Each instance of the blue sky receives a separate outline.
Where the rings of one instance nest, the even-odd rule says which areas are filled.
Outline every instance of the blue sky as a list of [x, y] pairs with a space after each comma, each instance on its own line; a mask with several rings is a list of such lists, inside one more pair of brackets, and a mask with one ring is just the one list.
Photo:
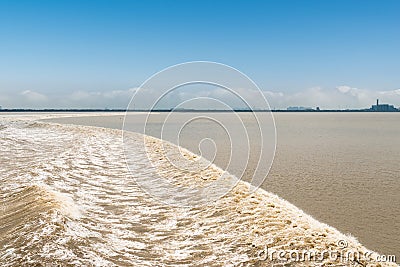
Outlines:
[[[271, 106], [285, 107], [289, 105], [320, 105], [326, 107], [337, 107], [345, 100], [344, 106], [353, 107], [364, 106], [377, 96], [396, 105], [400, 105], [400, 25], [400, 1], [220, 1], [0, 1], [0, 104], [4, 107], [104, 107], [110, 100], [109, 107], [124, 107], [131, 88], [137, 87], [152, 74], [171, 65], [192, 60], [210, 60], [230, 65], [249, 75], [270, 96]], [[349, 95], [346, 99], [332, 97], [338, 94]]]

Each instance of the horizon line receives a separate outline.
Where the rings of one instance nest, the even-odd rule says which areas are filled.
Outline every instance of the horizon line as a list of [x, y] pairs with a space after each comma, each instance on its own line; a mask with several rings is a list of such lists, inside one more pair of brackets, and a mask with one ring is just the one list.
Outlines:
[[299, 110], [277, 109], [233, 109], [231, 110], [217, 109], [161, 109], [104, 109], [91, 108], [85, 109], [48, 109], [15, 108], [11, 109], [0, 109], [0, 112], [4, 113], [11, 112], [178, 112], [182, 113], [201, 112], [219, 112], [223, 113], [238, 112], [248, 113], [251, 112], [400, 112], [400, 109], [383, 111], [371, 110], [370, 108], [366, 109], [309, 109]]

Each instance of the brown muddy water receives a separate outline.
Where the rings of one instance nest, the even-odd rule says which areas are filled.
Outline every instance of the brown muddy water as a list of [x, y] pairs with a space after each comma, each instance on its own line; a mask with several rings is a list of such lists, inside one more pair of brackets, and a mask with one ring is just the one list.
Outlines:
[[[274, 113], [277, 132], [277, 146], [276, 155], [270, 172], [261, 188], [276, 194], [295, 205], [322, 222], [333, 226], [344, 233], [349, 233], [354, 236], [363, 244], [369, 248], [382, 253], [400, 255], [400, 174], [400, 113]], [[210, 127], [206, 120], [202, 126], [201, 122], [184, 129], [188, 130], [181, 139], [181, 145], [198, 154], [199, 150], [199, 139], [209, 136], [216, 142], [218, 151], [214, 161], [219, 166], [226, 167], [230, 152], [229, 141], [218, 127]], [[61, 118], [53, 120], [57, 122], [97, 126], [118, 129], [122, 128], [123, 116]], [[158, 137], [166, 115], [167, 114], [152, 115], [151, 120], [147, 125], [147, 133]], [[129, 126], [133, 131], [143, 132], [143, 121], [147, 118], [146, 114], [130, 116]], [[183, 113], [173, 116], [173, 123], [180, 125], [195, 115]], [[257, 164], [250, 159], [243, 178], [248, 181]], [[247, 161], [246, 153], [231, 156], [238, 161]], [[241, 116], [244, 122], [250, 115], [242, 112]], [[233, 174], [240, 175], [242, 170], [233, 170]], [[234, 116], [228, 113], [221, 116]]]
[[[243, 173], [243, 180], [250, 181], [252, 174], [257, 167], [256, 155], [261, 143], [249, 113], [240, 113], [240, 121], [249, 126], [250, 158], [244, 149], [247, 140], [240, 141], [239, 152], [232, 147], [229, 138], [236, 139], [241, 125], [227, 113], [205, 115], [224, 121], [228, 134], [221, 127], [206, 120], [196, 120], [182, 128], [183, 124], [196, 114], [178, 113], [169, 119], [168, 125], [163, 125], [166, 114], [153, 114], [146, 129], [142, 128], [146, 113], [130, 116], [125, 129], [139, 133], [126, 132], [124, 136], [129, 140], [130, 155], [127, 159], [131, 172], [127, 167], [124, 152], [127, 143], [122, 142], [123, 113], [111, 117], [109, 113], [85, 117], [67, 114], [49, 115], [38, 114], [1, 115], [0, 126], [1, 155], [0, 186], [0, 262], [2, 266], [190, 266], [270, 266], [275, 261], [260, 259], [259, 253], [263, 248], [293, 250], [315, 249], [319, 251], [340, 249], [338, 241], [344, 241], [348, 250], [366, 252], [367, 248], [386, 255], [398, 255], [400, 246], [399, 197], [400, 113], [275, 113], [277, 140], [276, 156], [269, 174], [258, 191], [253, 194], [248, 193], [248, 184], [240, 182], [227, 194], [207, 205], [186, 208], [172, 207], [154, 199], [138, 185], [138, 181], [150, 181], [152, 188], [163, 192], [164, 188], [157, 178], [159, 174], [179, 185], [200, 187], [217, 179], [228, 166], [233, 175], [239, 176]], [[300, 266], [316, 266], [314, 261], [291, 263]], [[169, 144], [153, 137], [160, 137], [161, 128]], [[191, 173], [179, 167], [180, 162], [191, 167]], [[321, 263], [338, 265], [337, 261], [325, 259]], [[181, 129], [178, 140], [172, 132]], [[211, 159], [217, 165], [202, 165]], [[65, 117], [38, 121], [51, 116]], [[178, 143], [189, 150], [172, 145]]]

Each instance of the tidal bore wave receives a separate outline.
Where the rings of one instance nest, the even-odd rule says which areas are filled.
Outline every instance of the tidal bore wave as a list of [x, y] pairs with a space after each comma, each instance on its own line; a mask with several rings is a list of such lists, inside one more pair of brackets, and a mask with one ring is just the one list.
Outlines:
[[[195, 183], [199, 186], [207, 179], [213, 180], [223, 171], [212, 165], [201, 171], [201, 177], [188, 177], [188, 173], [170, 170], [165, 158], [157, 152], [163, 141], [135, 133], [131, 134], [132, 145], [137, 144], [134, 162], [136, 169], [129, 173], [124, 157], [121, 131], [101, 128], [52, 124], [30, 121], [4, 119], [0, 124], [0, 145], [2, 149], [0, 161], [1, 204], [0, 209], [0, 266], [253, 266], [269, 266], [277, 260], [261, 256], [266, 247], [277, 250], [340, 250], [338, 240], [346, 241], [346, 248], [363, 253], [369, 251], [352, 237], [342, 234], [330, 226], [320, 223], [289, 203], [270, 193], [260, 190], [250, 196], [247, 183], [240, 182], [224, 197], [208, 205], [189, 208], [178, 208], [165, 205], [153, 199], [138, 186], [135, 180], [152, 176], [156, 168], [177, 183]], [[302, 266], [311, 266], [325, 264], [340, 265], [340, 259], [334, 260], [327, 257], [320, 260], [295, 261], [289, 258], [285, 263]], [[144, 139], [149, 140], [151, 153], [157, 158], [157, 166], [149, 165], [147, 155], [141, 145]], [[347, 264], [358, 262], [367, 266], [380, 266], [379, 264], [360, 259]], [[194, 159], [198, 156], [186, 151], [188, 158]], [[167, 144], [166, 149], [177, 150], [173, 144]]]

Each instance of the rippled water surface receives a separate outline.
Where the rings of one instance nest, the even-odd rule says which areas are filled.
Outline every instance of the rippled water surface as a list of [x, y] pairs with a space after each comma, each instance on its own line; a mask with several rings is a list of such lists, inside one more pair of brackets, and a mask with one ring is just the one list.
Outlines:
[[[276, 156], [270, 173], [262, 187], [266, 190], [277, 194], [322, 221], [337, 228], [344, 233], [350, 233], [370, 248], [380, 252], [400, 255], [400, 170], [400, 113], [274, 113], [277, 130], [277, 147]], [[218, 153], [215, 162], [218, 166], [226, 167], [230, 154], [229, 141], [218, 127], [210, 127], [210, 123], [198, 123], [186, 128], [181, 139], [184, 146], [194, 152], [199, 154], [198, 141], [208, 135], [217, 141]], [[122, 129], [123, 115], [113, 117], [67, 118], [55, 120], [60, 122], [90, 125]], [[157, 137], [167, 114], [159, 114], [151, 117], [147, 132]], [[148, 117], [144, 114], [129, 117], [129, 126], [132, 130], [143, 132], [142, 122]], [[248, 181], [256, 166], [256, 161], [251, 158], [243, 178]], [[173, 123], [180, 125], [194, 114], [182, 114], [174, 115]], [[240, 162], [248, 160], [245, 154], [237, 153], [233, 157], [233, 161]], [[249, 121], [250, 114], [242, 113], [241, 117], [244, 122]], [[257, 138], [253, 138], [252, 147], [258, 148]], [[242, 170], [240, 168], [231, 172], [239, 176]], [[233, 117], [233, 114], [217, 114], [217, 116]]]
[[[342, 234], [334, 228], [316, 221], [294, 206], [274, 195], [261, 190], [249, 196], [247, 183], [239, 183], [228, 195], [209, 205], [189, 208], [175, 208], [156, 201], [139, 187], [135, 181], [156, 175], [160, 168], [176, 182], [201, 185], [206, 177], [211, 180], [222, 171], [211, 166], [204, 177], [190, 176], [186, 173], [168, 166], [168, 161], [161, 156], [150, 165], [148, 155], [142, 148], [144, 138], [152, 144], [149, 148], [155, 156], [160, 155], [157, 151], [162, 143], [160, 140], [131, 133], [132, 146], [136, 149], [135, 157], [131, 162], [137, 168], [132, 172], [128, 171], [124, 158], [121, 137], [121, 131], [81, 126], [62, 126], [7, 116], [0, 121], [0, 140], [2, 149], [0, 175], [1, 188], [0, 231], [0, 266], [35, 266], [48, 265], [77, 266], [223, 266], [268, 266], [272, 263], [261, 259], [257, 255], [265, 246], [276, 249], [337, 249], [337, 240], [346, 240], [349, 248], [359, 251], [367, 250], [353, 238]], [[171, 144], [164, 147], [168, 151], [179, 149]], [[193, 159], [197, 156], [186, 151], [189, 158]], [[290, 169], [296, 173], [297, 168], [294, 164]], [[385, 219], [384, 212], [376, 216]], [[356, 219], [363, 225], [362, 217]], [[312, 262], [303, 266], [313, 266]], [[110, 117], [104, 120], [116, 120]], [[396, 217], [391, 221], [396, 224]]]

